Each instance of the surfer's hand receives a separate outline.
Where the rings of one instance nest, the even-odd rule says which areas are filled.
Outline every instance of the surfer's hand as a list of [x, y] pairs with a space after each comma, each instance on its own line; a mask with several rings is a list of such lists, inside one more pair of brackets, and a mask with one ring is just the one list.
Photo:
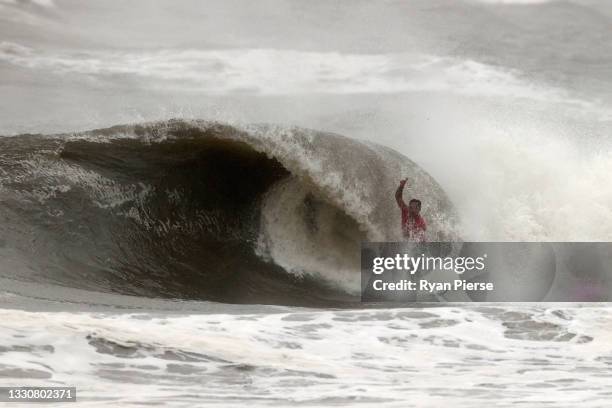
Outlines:
[[408, 180], [408, 178], [403, 178], [405, 179], [401, 179], [400, 182], [401, 185], [406, 184], [406, 183]]

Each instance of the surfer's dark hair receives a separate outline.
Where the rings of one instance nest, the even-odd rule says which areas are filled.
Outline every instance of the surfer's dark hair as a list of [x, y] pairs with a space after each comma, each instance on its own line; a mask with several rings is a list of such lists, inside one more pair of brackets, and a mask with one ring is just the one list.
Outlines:
[[409, 201], [409, 205], [410, 204], [414, 202], [418, 204], [419, 210], [421, 207], [421, 201], [417, 199], [412, 199]]

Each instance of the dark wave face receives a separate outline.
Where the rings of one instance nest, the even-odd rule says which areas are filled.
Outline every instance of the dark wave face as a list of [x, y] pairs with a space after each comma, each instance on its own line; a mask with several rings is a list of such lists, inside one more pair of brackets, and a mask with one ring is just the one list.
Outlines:
[[263, 303], [309, 305], [329, 305], [357, 301], [359, 278], [359, 245], [362, 240], [395, 239], [399, 233], [392, 195], [399, 174], [410, 174], [427, 197], [425, 210], [432, 222], [432, 234], [441, 234], [452, 220], [452, 210], [443, 192], [430, 177], [409, 160], [385, 148], [362, 144], [339, 136], [298, 129], [286, 129], [263, 126], [240, 129], [217, 123], [170, 121], [53, 136], [29, 135], [0, 138], [0, 277], [26, 282], [48, 283], [67, 287], [151, 297], [209, 300], [228, 303]]

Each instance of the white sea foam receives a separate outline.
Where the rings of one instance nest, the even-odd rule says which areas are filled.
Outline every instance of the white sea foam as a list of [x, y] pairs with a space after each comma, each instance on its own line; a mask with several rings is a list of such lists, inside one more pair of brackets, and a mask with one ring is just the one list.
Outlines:
[[608, 342], [612, 316], [609, 309], [598, 307], [559, 309], [528, 306], [509, 306], [502, 308], [451, 308], [331, 312], [320, 311], [259, 315], [193, 315], [189, 316], [32, 313], [8, 310], [0, 310], [0, 342], [5, 348], [2, 353], [4, 385], [57, 385], [76, 386], [80, 406], [105, 406], [111, 402], [125, 407], [163, 401], [166, 406], [187, 406], [216, 402], [228, 407], [247, 403], [252, 406], [306, 404], [313, 406], [343, 405], [359, 402], [367, 406], [406, 406], [407, 401], [419, 401], [418, 407], [438, 407], [450, 402], [455, 407], [472, 407], [494, 399], [497, 407], [530, 406], [546, 400], [551, 407], [577, 403], [584, 407], [598, 407], [609, 398], [608, 373], [612, 358]]

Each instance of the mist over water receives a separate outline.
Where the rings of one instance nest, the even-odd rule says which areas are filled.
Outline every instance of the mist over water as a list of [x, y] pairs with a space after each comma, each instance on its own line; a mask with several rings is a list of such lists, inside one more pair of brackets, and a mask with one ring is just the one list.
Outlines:
[[[292, 3], [273, 2], [252, 10], [256, 17], [266, 10], [276, 10], [270, 35], [263, 35], [252, 20], [241, 28], [260, 38], [256, 48], [240, 37], [232, 47], [218, 43], [213, 38], [229, 38], [219, 32], [208, 33], [203, 47], [193, 39], [177, 47], [177, 39], [172, 38], [144, 48], [117, 46], [114, 36], [121, 32], [84, 31], [83, 43], [49, 46], [40, 38], [23, 37], [29, 26], [13, 31], [0, 46], [5, 95], [12, 102], [1, 118], [2, 134], [69, 131], [175, 117], [219, 120], [230, 123], [269, 122], [333, 131], [351, 137], [386, 144], [418, 162], [440, 182], [460, 212], [467, 240], [607, 240], [612, 231], [612, 193], [603, 180], [611, 167], [608, 137], [612, 115], [606, 97], [609, 84], [605, 71], [592, 73], [587, 82], [573, 83], [579, 68], [590, 73], [595, 65], [605, 66], [612, 53], [597, 42], [582, 67], [554, 34], [558, 23], [552, 18], [572, 12], [584, 20], [583, 33], [572, 38], [574, 53], [586, 53], [580, 42], [600, 35], [604, 2], [470, 2], [450, 4], [440, 1], [437, 8], [418, 2], [401, 6], [402, 13], [415, 24], [399, 29], [397, 10], [387, 3], [375, 7], [359, 2], [349, 8], [356, 21], [387, 21], [389, 27], [376, 47], [370, 40], [383, 34], [375, 23], [373, 31], [354, 29], [363, 47], [358, 52], [334, 27], [326, 27], [317, 35], [336, 39], [332, 44], [322, 41], [305, 42], [298, 35], [278, 36], [302, 12], [325, 23], [334, 7], [320, 3], [307, 10]], [[86, 21], [94, 26], [116, 11], [102, 3], [100, 17], [85, 16], [71, 1], [29, 5], [1, 4], [10, 25], [26, 14], [45, 21], [39, 30], [59, 35], [54, 27], [65, 15], [84, 17], [71, 30], [82, 32]], [[473, 23], [493, 16], [499, 23], [488, 42], [467, 43], [449, 53], [451, 45], [439, 38], [442, 31], [455, 36], [458, 45], [474, 34], [465, 26], [468, 12], [474, 12]], [[533, 66], [531, 42], [540, 41], [547, 32], [547, 50], [558, 58], [566, 58], [567, 64]], [[168, 26], [186, 21], [177, 10], [167, 16], [154, 15]], [[212, 4], [212, 10], [226, 10], [229, 24], [241, 13], [231, 6]], [[537, 32], [508, 29], [512, 24], [537, 26]], [[211, 24], [197, 25], [187, 19], [187, 27], [211, 31]], [[522, 18], [531, 11], [543, 16], [539, 21]], [[527, 45], [523, 56], [516, 54], [515, 44]], [[506, 46], [513, 58], [498, 52]], [[396, 42], [400, 35], [414, 41]], [[427, 36], [422, 30], [436, 27]], [[502, 40], [496, 32], [508, 32]], [[488, 22], [481, 35], [487, 37]]]

